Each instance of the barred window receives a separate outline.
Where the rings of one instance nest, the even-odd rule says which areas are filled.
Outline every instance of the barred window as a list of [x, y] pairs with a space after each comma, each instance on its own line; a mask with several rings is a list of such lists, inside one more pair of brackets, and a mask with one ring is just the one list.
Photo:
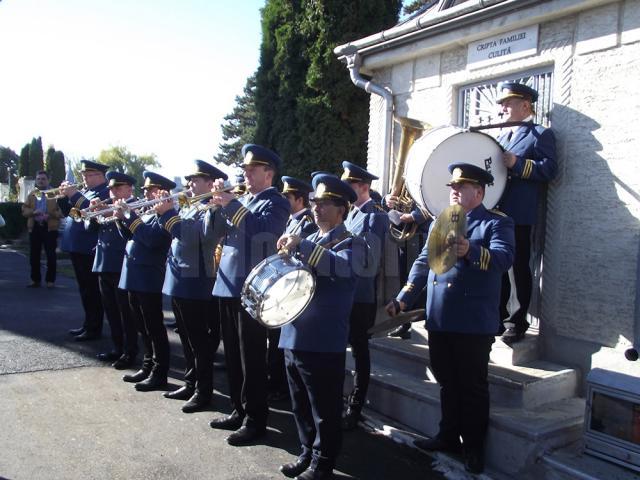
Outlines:
[[496, 99], [499, 95], [497, 88], [499, 83], [505, 81], [516, 81], [527, 85], [537, 90], [539, 94], [538, 101], [534, 104], [535, 114], [534, 121], [546, 127], [550, 127], [550, 113], [552, 106], [552, 71], [548, 68], [530, 71], [503, 78], [495, 79], [489, 82], [477, 83], [462, 87], [459, 92], [459, 125], [465, 128], [475, 125], [482, 125], [498, 123], [503, 121], [499, 115], [499, 108], [496, 104]]

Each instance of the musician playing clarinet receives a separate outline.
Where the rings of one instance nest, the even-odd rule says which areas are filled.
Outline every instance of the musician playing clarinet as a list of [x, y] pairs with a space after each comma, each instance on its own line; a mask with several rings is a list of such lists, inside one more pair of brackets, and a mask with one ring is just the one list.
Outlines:
[[501, 95], [497, 101], [500, 106], [504, 120], [510, 122], [522, 122], [522, 125], [503, 129], [497, 140], [505, 150], [503, 161], [509, 172], [510, 181], [499, 207], [515, 221], [515, 238], [516, 244], [513, 270], [517, 297], [519, 305], [518, 310], [510, 313], [507, 308], [511, 292], [511, 285], [508, 273], [503, 276], [500, 311], [505, 330], [501, 339], [508, 344], [515, 343], [523, 338], [528, 327], [527, 314], [530, 303], [532, 290], [532, 275], [530, 264], [532, 230], [536, 223], [540, 191], [545, 184], [554, 178], [557, 170], [555, 140], [553, 132], [533, 123], [534, 110], [533, 105], [539, 96], [537, 91], [523, 84], [512, 82], [507, 82], [500, 85]]
[[349, 319], [356, 287], [356, 272], [363, 270], [369, 250], [364, 239], [347, 232], [344, 222], [351, 203], [356, 201], [357, 195], [350, 185], [333, 175], [317, 174], [312, 181], [315, 191], [312, 201], [314, 218], [319, 230], [305, 239], [295, 234], [285, 234], [278, 240], [278, 247], [298, 254], [299, 258], [313, 270], [316, 276], [316, 290], [310, 304], [298, 318], [281, 328], [280, 348], [284, 349], [286, 369], [294, 416], [302, 451], [296, 461], [281, 466], [280, 470], [285, 476], [305, 480], [333, 479], [333, 471], [342, 443], [341, 421], [343, 384], [345, 375], [345, 354], [349, 330]]
[[425, 450], [459, 451], [463, 446], [466, 470], [472, 473], [481, 473], [484, 467], [484, 443], [489, 417], [488, 365], [490, 352], [500, 320], [498, 308], [502, 276], [511, 266], [514, 254], [514, 232], [512, 219], [497, 210], [487, 210], [482, 204], [486, 185], [493, 182], [493, 176], [482, 168], [464, 163], [458, 163], [448, 166], [452, 176], [450, 183], [450, 204], [459, 204], [466, 214], [467, 229], [466, 235], [446, 240], [455, 250], [457, 261], [447, 272], [437, 275], [429, 266], [428, 238], [427, 244], [412, 266], [407, 283], [394, 300], [387, 305], [387, 312], [392, 316], [414, 304], [421, 290], [427, 287], [426, 321], [430, 357], [432, 370], [440, 386], [441, 418], [438, 434], [432, 439], [415, 441], [416, 446]]

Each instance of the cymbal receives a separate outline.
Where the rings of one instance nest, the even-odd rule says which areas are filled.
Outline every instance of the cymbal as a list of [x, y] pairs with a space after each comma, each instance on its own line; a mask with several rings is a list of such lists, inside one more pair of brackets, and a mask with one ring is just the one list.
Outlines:
[[450, 243], [455, 239], [461, 236], [465, 236], [467, 228], [466, 221], [466, 215], [461, 205], [453, 204], [446, 208], [437, 218], [429, 235], [427, 246], [429, 268], [435, 273], [439, 275], [447, 272], [454, 266], [458, 259], [456, 252], [455, 244]]
[[375, 337], [387, 336], [386, 333], [403, 324], [423, 320], [425, 319], [425, 309], [417, 309], [409, 311], [402, 312], [395, 316], [384, 319], [368, 329], [367, 333]]

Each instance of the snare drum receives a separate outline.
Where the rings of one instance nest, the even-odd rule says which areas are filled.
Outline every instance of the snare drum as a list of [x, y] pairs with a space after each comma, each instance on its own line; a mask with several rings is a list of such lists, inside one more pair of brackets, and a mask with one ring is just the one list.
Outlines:
[[484, 206], [489, 209], [498, 207], [507, 185], [508, 172], [502, 161], [503, 149], [494, 138], [481, 132], [470, 132], [454, 126], [445, 126], [429, 130], [413, 144], [408, 154], [404, 174], [406, 186], [410, 195], [420, 208], [435, 219], [449, 204], [449, 183], [451, 175], [447, 168], [449, 164], [459, 162], [469, 163], [485, 169], [493, 175], [494, 183], [485, 187]]
[[246, 311], [260, 323], [269, 328], [276, 328], [281, 327], [295, 320], [306, 308], [313, 297], [316, 285], [315, 277], [310, 268], [291, 255], [280, 253], [271, 256], [259, 263], [249, 274], [243, 286], [241, 293], [241, 302]]

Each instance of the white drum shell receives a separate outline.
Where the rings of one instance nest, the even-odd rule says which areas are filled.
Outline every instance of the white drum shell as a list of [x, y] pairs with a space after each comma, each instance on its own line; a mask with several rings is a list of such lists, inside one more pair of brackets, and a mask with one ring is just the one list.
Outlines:
[[287, 255], [277, 254], [265, 259], [252, 269], [245, 282], [241, 294], [241, 303], [251, 316], [268, 328], [277, 328], [293, 321], [305, 310], [313, 297], [315, 290], [315, 277], [309, 268], [293, 257]]
[[445, 126], [429, 130], [413, 144], [408, 154], [404, 173], [407, 190], [418, 206], [435, 218], [449, 205], [449, 193], [450, 189], [447, 185], [452, 177], [447, 165], [459, 162], [469, 163], [487, 170], [494, 176], [494, 183], [486, 187], [483, 205], [489, 209], [498, 207], [506, 187], [508, 176], [508, 172], [502, 161], [503, 150], [494, 138], [481, 132], [470, 132], [454, 126]]

